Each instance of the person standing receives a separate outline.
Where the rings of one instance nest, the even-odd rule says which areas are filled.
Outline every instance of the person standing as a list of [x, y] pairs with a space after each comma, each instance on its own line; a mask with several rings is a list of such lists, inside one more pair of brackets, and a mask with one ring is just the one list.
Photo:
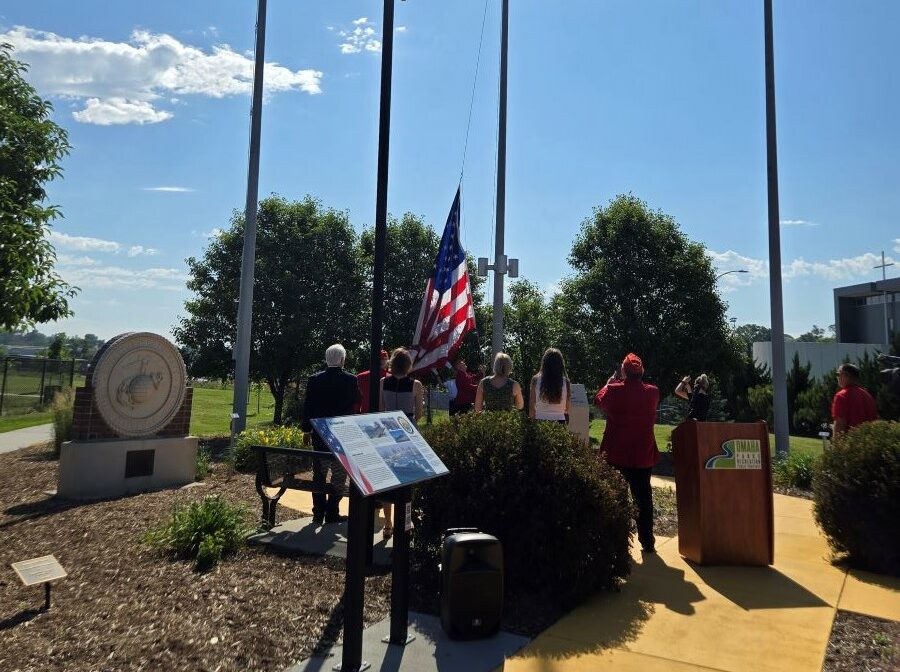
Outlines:
[[607, 416], [606, 425], [600, 449], [609, 463], [621, 473], [627, 482], [638, 510], [637, 524], [638, 538], [644, 552], [655, 553], [655, 538], [653, 532], [653, 506], [650, 480], [652, 468], [659, 456], [654, 434], [654, 426], [659, 398], [659, 388], [643, 382], [644, 367], [641, 360], [635, 353], [628, 353], [621, 366], [622, 381], [612, 379], [596, 394], [594, 403]]
[[842, 433], [861, 423], [878, 419], [877, 405], [872, 395], [859, 384], [860, 376], [859, 367], [849, 363], [844, 363], [838, 369], [838, 382], [841, 389], [833, 396], [831, 412], [834, 424], [834, 435]]
[[692, 385], [690, 376], [685, 376], [675, 389], [674, 394], [680, 398], [687, 400], [689, 403], [689, 411], [686, 419], [694, 419], [700, 422], [706, 422], [710, 405], [710, 400], [708, 392], [709, 384], [708, 375], [702, 374], [696, 378], [693, 385]]
[[544, 351], [542, 358], [540, 371], [534, 375], [531, 382], [529, 412], [531, 418], [537, 420], [548, 420], [563, 423], [567, 423], [570, 407], [571, 387], [567, 378], [564, 359], [560, 350], [551, 347]]
[[477, 388], [474, 406], [475, 412], [490, 411], [503, 411], [520, 410], [525, 406], [521, 387], [518, 382], [510, 378], [512, 371], [512, 359], [505, 353], [498, 353], [494, 359], [493, 368], [493, 376], [483, 378]]
[[[302, 429], [306, 432], [312, 432], [311, 420], [315, 418], [327, 418], [354, 414], [360, 400], [360, 395], [356, 376], [343, 370], [346, 359], [346, 349], [340, 344], [334, 344], [325, 351], [326, 369], [308, 378], [303, 411]], [[330, 483], [333, 489], [331, 494], [313, 492], [313, 524], [344, 522], [347, 518], [339, 513], [339, 503], [344, 493], [347, 475], [342, 467], [335, 461], [328, 462], [316, 460], [314, 464], [313, 483], [318, 488], [324, 488], [329, 469], [331, 473]], [[312, 442], [314, 450], [321, 452], [330, 452], [318, 434], [313, 431]]]
[[[370, 373], [368, 369], [357, 374], [357, 378], [360, 395], [360, 401], [357, 407], [356, 413], [369, 413], [369, 395]], [[387, 375], [388, 369], [389, 353], [385, 350], [380, 351], [380, 367], [379, 380]]]
[[455, 363], [454, 367], [456, 371], [455, 377], [456, 389], [457, 389], [456, 396], [450, 403], [449, 408], [449, 415], [451, 416], [468, 412], [473, 409], [478, 383], [482, 376], [478, 372], [469, 374], [466, 362], [463, 357], [459, 357]]
[[[407, 350], [398, 347], [392, 354], [390, 362], [390, 374], [381, 379], [380, 394], [380, 411], [403, 411], [408, 419], [414, 424], [423, 416], [424, 389], [421, 382], [408, 377], [408, 373], [412, 366], [412, 359]], [[388, 502], [382, 502], [382, 508], [386, 522], [381, 534], [385, 540], [391, 538], [393, 532], [392, 515], [392, 504]]]

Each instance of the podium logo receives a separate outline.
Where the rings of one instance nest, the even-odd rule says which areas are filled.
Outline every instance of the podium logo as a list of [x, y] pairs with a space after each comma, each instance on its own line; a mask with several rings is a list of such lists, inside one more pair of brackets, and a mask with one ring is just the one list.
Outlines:
[[706, 470], [749, 470], [753, 469], [758, 470], [762, 469], [761, 448], [761, 442], [757, 439], [732, 439], [721, 444], [722, 454], [714, 456], [708, 459], [705, 465]]

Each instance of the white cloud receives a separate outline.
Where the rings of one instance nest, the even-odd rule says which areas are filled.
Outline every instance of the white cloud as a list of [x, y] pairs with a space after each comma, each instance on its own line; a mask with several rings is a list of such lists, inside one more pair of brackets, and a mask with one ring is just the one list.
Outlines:
[[188, 277], [183, 269], [167, 268], [129, 269], [118, 266], [65, 264], [61, 263], [56, 266], [64, 280], [83, 289], [88, 288], [113, 289], [148, 289], [155, 288], [176, 291], [183, 290]]
[[203, 231], [193, 230], [189, 233], [194, 237], [207, 239], [216, 238], [224, 231], [222, 229], [215, 227], [208, 231]]
[[128, 124], [153, 124], [168, 120], [174, 116], [171, 112], [155, 109], [152, 104], [146, 101], [132, 100], [117, 97], [113, 97], [102, 101], [98, 98], [91, 98], [86, 101], [86, 105], [84, 109], [73, 113], [73, 118], [77, 121], [84, 123], [104, 126]]
[[58, 254], [56, 264], [58, 267], [67, 266], [94, 266], [100, 263], [96, 260], [87, 256], [75, 256], [64, 254]]
[[[783, 275], [785, 279], [800, 277], [817, 276], [832, 281], [843, 281], [864, 278], [873, 274], [875, 266], [881, 263], [881, 257], [870, 252], [855, 257], [829, 260], [825, 262], [817, 261], [809, 262], [802, 258], [795, 259], [783, 269]], [[889, 263], [895, 261], [888, 256], [885, 260]]]
[[374, 24], [370, 23], [366, 17], [361, 17], [353, 21], [354, 28], [348, 31], [342, 30], [337, 33], [344, 40], [339, 46], [342, 54], [353, 54], [365, 51], [373, 53], [380, 53], [382, 46], [381, 41], [377, 39]]
[[785, 226], [812, 227], [819, 227], [819, 223], [808, 220], [800, 219], [785, 219], [780, 221], [780, 225]]
[[895, 252], [900, 253], [900, 238], [898, 238], [893, 241], [894, 243], [894, 248], [893, 248]]
[[51, 230], [49, 233], [49, 239], [55, 248], [72, 250], [85, 251], [117, 252], [121, 249], [121, 245], [117, 242], [90, 237], [77, 236], [73, 236], [60, 232]]
[[152, 248], [146, 248], [139, 245], [135, 245], [130, 247], [127, 253], [129, 257], [142, 256], [153, 256], [158, 254], [159, 250]]
[[145, 191], [158, 192], [181, 193], [187, 193], [195, 191], [195, 189], [186, 187], [176, 186], [160, 186], [158, 187], [146, 187], [142, 189]]
[[401, 33], [407, 32], [408, 29], [406, 25], [396, 26], [396, 32]]
[[[250, 94], [252, 87], [254, 61], [252, 56], [236, 52], [227, 45], [215, 46], [209, 51], [183, 43], [171, 35], [135, 30], [126, 43], [89, 37], [71, 38], [20, 26], [0, 34], [0, 41], [13, 44], [18, 58], [30, 64], [28, 78], [42, 95], [57, 95], [85, 102], [85, 108], [74, 113], [76, 121], [104, 125], [123, 123], [157, 123], [172, 118], [172, 112], [155, 108], [156, 101], [182, 95], [198, 95], [215, 98]], [[293, 70], [275, 63], [267, 63], [265, 67], [266, 94], [288, 91], [301, 91], [311, 94], [321, 93], [322, 72], [314, 69]]]
[[[801, 257], [782, 265], [782, 278], [786, 281], [807, 277], [815, 277], [832, 283], [873, 278], [874, 267], [881, 262], [880, 256], [873, 253], [866, 253], [858, 256], [822, 261], [808, 261]], [[769, 275], [769, 266], [767, 260], [748, 257], [729, 250], [725, 252], [708, 251], [709, 255], [718, 272], [723, 273], [729, 270], [745, 269], [750, 271], [746, 274], [731, 274], [721, 277], [720, 281], [725, 290], [732, 290], [740, 286], [749, 285], [759, 280], [767, 280]], [[885, 259], [889, 263], [896, 260], [889, 258]]]

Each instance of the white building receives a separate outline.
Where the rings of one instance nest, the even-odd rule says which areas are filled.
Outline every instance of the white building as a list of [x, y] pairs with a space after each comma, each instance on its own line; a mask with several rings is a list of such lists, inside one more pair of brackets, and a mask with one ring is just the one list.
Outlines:
[[[793, 341], [785, 343], [785, 365], [787, 372], [791, 368], [794, 355], [798, 354], [801, 365], [811, 364], [810, 375], [816, 379], [820, 379], [828, 372], [835, 369], [846, 360], [854, 364], [868, 352], [870, 357], [884, 350], [884, 344], [823, 342], [805, 342]], [[755, 342], [752, 347], [753, 360], [759, 365], [766, 365], [771, 373], [772, 367], [772, 351], [771, 342]]]

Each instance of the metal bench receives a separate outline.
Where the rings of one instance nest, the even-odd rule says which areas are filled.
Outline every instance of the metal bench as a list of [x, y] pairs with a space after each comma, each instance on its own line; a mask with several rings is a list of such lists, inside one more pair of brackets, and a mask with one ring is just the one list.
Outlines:
[[[255, 483], [256, 490], [262, 500], [262, 521], [271, 528], [275, 525], [276, 515], [276, 508], [278, 501], [288, 489], [292, 489], [317, 493], [330, 494], [334, 491], [330, 483], [319, 486], [313, 482], [314, 464], [325, 461], [331, 465], [336, 459], [332, 453], [305, 449], [254, 445], [250, 447], [256, 452], [258, 465]], [[277, 494], [269, 495], [264, 488], [277, 488]]]

